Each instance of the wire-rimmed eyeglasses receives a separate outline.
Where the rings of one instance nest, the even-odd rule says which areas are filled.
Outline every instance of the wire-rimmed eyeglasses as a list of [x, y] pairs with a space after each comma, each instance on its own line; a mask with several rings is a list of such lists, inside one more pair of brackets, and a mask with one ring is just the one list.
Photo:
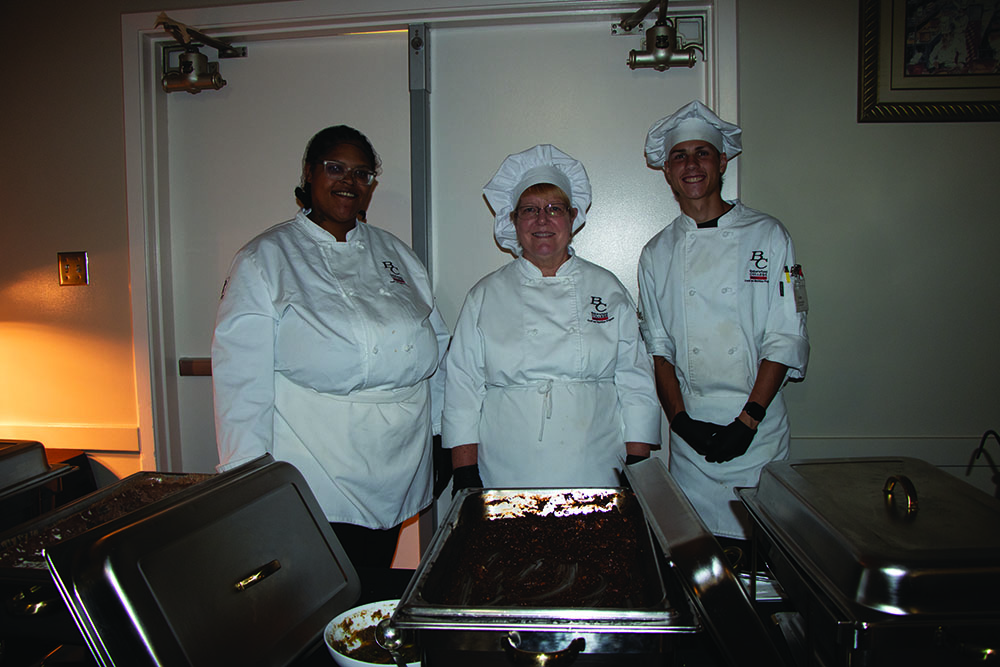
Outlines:
[[517, 218], [530, 219], [536, 219], [544, 211], [549, 218], [564, 218], [568, 213], [570, 208], [566, 205], [561, 203], [551, 203], [543, 207], [531, 205], [521, 206], [516, 209]]
[[323, 166], [326, 176], [332, 180], [343, 180], [352, 174], [356, 181], [366, 185], [371, 185], [376, 176], [375, 172], [365, 167], [349, 167], [345, 164], [339, 161], [333, 160], [322, 160], [317, 163]]

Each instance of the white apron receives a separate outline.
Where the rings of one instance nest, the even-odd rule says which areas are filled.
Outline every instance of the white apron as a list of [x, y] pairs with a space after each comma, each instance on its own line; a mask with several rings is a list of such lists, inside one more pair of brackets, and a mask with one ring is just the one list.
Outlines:
[[[710, 463], [700, 456], [674, 432], [670, 431], [670, 451], [669, 470], [710, 530], [715, 534], [742, 539], [746, 538], [751, 525], [745, 509], [734, 490], [741, 487], [757, 487], [761, 467], [768, 462], [787, 458], [790, 440], [789, 423], [783, 398], [779, 392], [768, 408], [766, 418], [760, 425], [747, 453], [726, 463]], [[689, 415], [694, 419], [727, 425], [738, 415], [746, 401], [745, 397], [699, 397], [684, 395], [685, 406]]]
[[[343, 396], [325, 394], [295, 384], [280, 374], [275, 374], [274, 456], [293, 465], [302, 473], [321, 506], [327, 509], [328, 521], [349, 523], [375, 528], [390, 528], [415, 515], [430, 503], [432, 490], [430, 437], [429, 382], [423, 381], [411, 387], [386, 391], [366, 390]], [[323, 420], [309, 417], [323, 414]]]
[[625, 456], [614, 383], [610, 380], [597, 381], [546, 381], [530, 384], [487, 387], [480, 429], [479, 465], [483, 483], [490, 487], [563, 487], [618, 486], [619, 459]]

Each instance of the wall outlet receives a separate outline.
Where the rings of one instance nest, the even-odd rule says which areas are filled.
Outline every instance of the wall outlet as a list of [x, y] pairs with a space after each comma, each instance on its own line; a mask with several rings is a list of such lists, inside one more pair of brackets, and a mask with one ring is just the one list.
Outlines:
[[87, 253], [83, 251], [77, 252], [62, 252], [58, 254], [59, 284], [62, 286], [85, 285], [89, 284], [88, 264]]

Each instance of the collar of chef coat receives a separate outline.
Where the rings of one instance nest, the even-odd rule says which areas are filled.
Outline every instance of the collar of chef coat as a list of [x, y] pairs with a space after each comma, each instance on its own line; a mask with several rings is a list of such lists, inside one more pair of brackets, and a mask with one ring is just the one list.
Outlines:
[[[523, 275], [529, 278], [536, 279], [543, 278], [541, 270], [523, 256], [519, 256], [515, 260], [518, 264], [519, 268]], [[557, 269], [555, 277], [563, 277], [574, 271], [577, 261], [575, 254], [571, 245], [568, 249], [570, 257]]]
[[[306, 235], [317, 243], [324, 244], [336, 244], [341, 243], [336, 237], [315, 223], [307, 217], [308, 210], [301, 209], [296, 215], [296, 222]], [[345, 238], [347, 243], [358, 242], [363, 242], [365, 238], [367, 231], [364, 227], [366, 223], [357, 222], [355, 227], [348, 231]]]
[[[719, 218], [718, 217], [717, 228], [732, 226], [738, 219], [743, 206], [739, 199], [735, 199], [731, 201], [724, 200], [725, 203], [732, 205], [732, 208]], [[685, 228], [697, 229], [698, 225], [694, 220], [682, 212], [679, 218]]]

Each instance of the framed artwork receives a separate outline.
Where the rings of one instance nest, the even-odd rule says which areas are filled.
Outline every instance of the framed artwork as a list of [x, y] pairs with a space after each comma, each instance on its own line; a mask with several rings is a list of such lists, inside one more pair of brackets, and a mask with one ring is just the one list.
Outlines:
[[1000, 0], [860, 0], [858, 122], [877, 122], [1000, 121]]

